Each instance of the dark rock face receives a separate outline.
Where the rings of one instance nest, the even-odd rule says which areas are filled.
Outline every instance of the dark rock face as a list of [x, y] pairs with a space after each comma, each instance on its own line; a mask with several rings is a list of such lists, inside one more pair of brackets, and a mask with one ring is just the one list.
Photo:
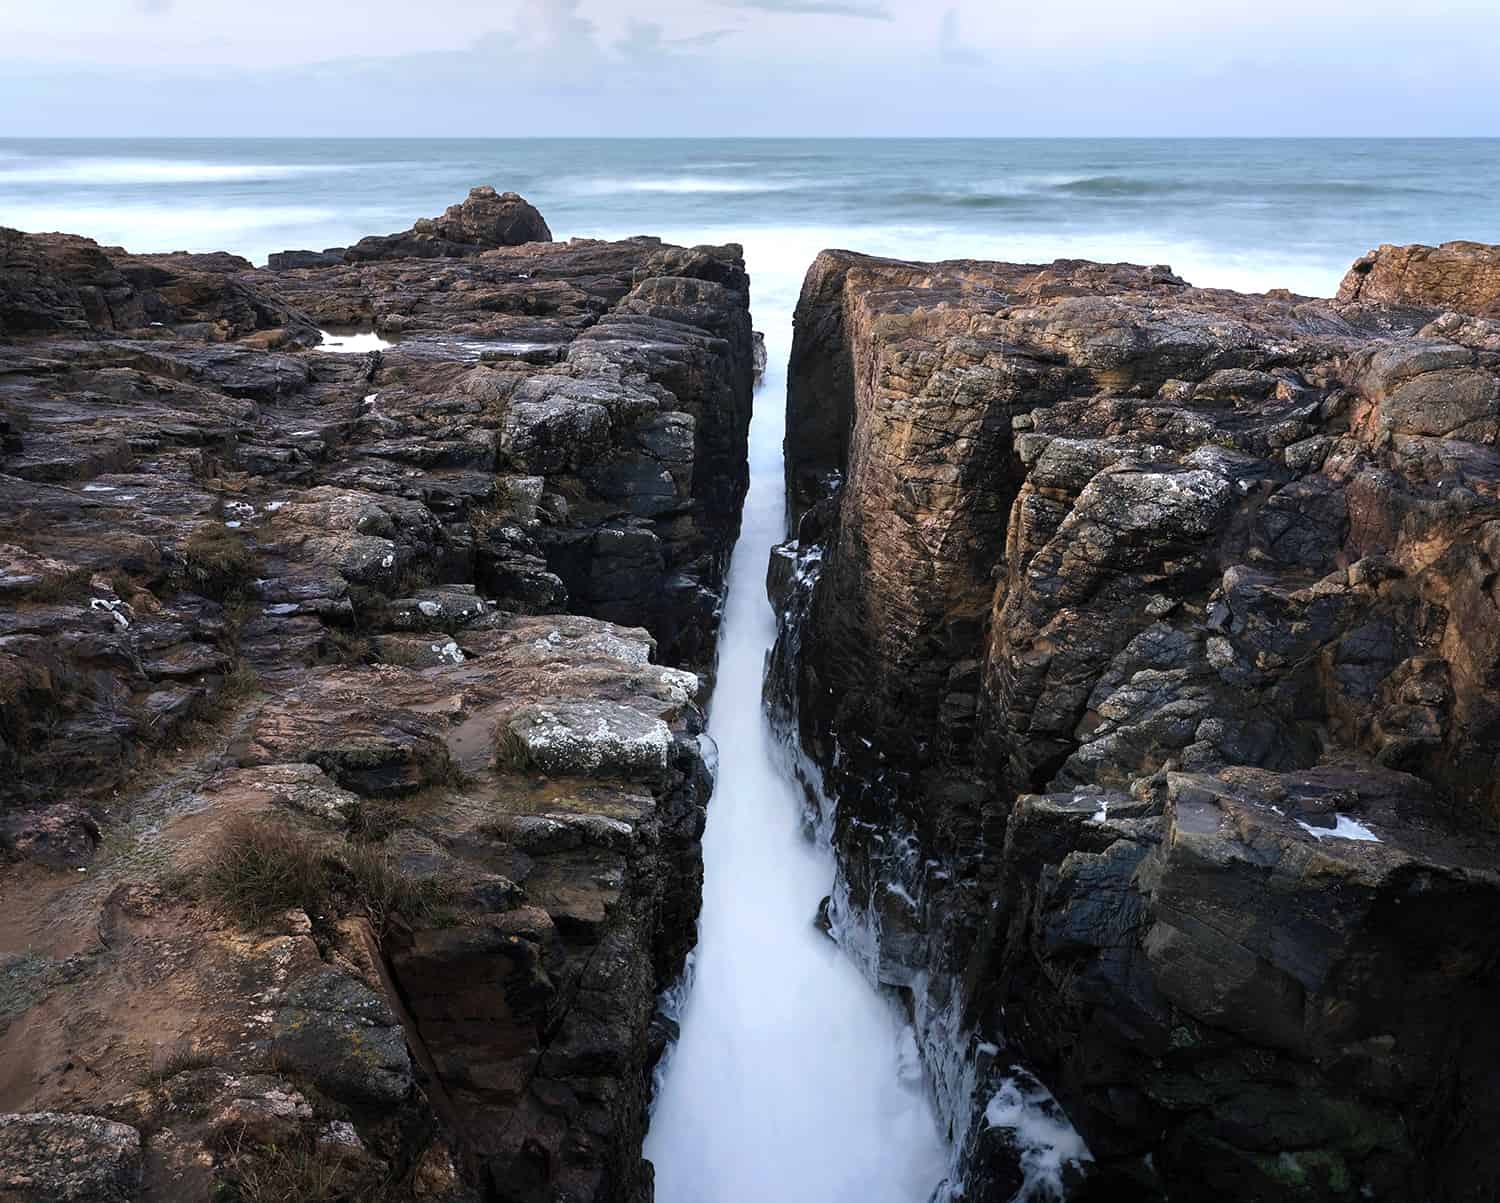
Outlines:
[[[482, 188], [441, 218], [348, 257], [290, 255], [265, 272], [231, 256], [133, 256], [71, 236], [0, 233], [0, 854], [6, 946], [29, 948], [73, 932], [55, 955], [0, 960], [0, 1111], [99, 1113], [142, 1133], [144, 1187], [236, 1181], [235, 1135], [325, 1158], [332, 1140], [351, 1181], [411, 1180], [425, 1199], [649, 1201], [651, 1168], [642, 1160], [657, 995], [679, 975], [693, 939], [703, 877], [699, 841], [710, 783], [699, 743], [727, 567], [743, 501], [754, 356], [746, 276], [738, 247], [673, 248], [653, 239], [557, 244], [526, 202]], [[243, 816], [282, 822], [318, 847], [328, 890], [261, 931], [243, 932], [177, 882], [201, 877], [206, 848]], [[216, 1067], [165, 1074], [147, 1090], [124, 1050], [193, 1037]], [[372, 327], [399, 341], [367, 354], [325, 354], [320, 327]], [[91, 999], [87, 1023], [70, 1022], [66, 991]], [[412, 901], [430, 886], [442, 905]]]
[[837, 795], [835, 923], [868, 929], [872, 975], [908, 992], [971, 1190], [1010, 1191], [985, 1104], [1034, 1072], [1062, 1103], [1094, 1153], [1090, 1188], [1102, 1198], [1466, 1199], [1495, 1192], [1500, 1166], [1489, 1146], [1500, 1052], [1482, 1015], [1494, 993], [1500, 942], [1480, 918], [1496, 903], [1497, 612], [1488, 591], [1500, 521], [1500, 330], [1484, 316], [1490, 248], [1384, 249], [1360, 278], [1380, 282], [1398, 261], [1402, 286], [1347, 286], [1337, 302], [1195, 290], [1163, 268], [1099, 265], [904, 264], [828, 252], [810, 272], [798, 312], [788, 416], [788, 488], [799, 537], [772, 561], [771, 589], [785, 617], [767, 694]]
[[317, 340], [316, 330], [306, 318], [281, 299], [242, 278], [252, 266], [237, 256], [177, 254], [133, 256], [118, 248], [102, 248], [91, 240], [68, 234], [31, 235], [0, 227], [0, 336], [10, 337], [54, 333], [123, 333], [131, 330], [150, 335], [166, 329], [201, 342], [223, 342], [270, 330], [280, 331], [280, 340], [308, 346]]
[[[587, 613], [653, 631], [665, 661], [703, 670], [711, 665], [724, 577], [745, 487], [752, 365], [747, 282], [736, 248], [682, 250], [643, 240], [621, 244], [546, 244], [448, 263], [370, 265], [269, 273], [193, 274], [176, 294], [258, 298], [241, 323], [204, 325], [207, 301], [169, 312], [125, 282], [86, 334], [0, 343], [0, 401], [10, 433], [0, 468], [0, 594], [20, 603], [0, 611], [0, 758], [9, 791], [26, 794], [126, 771], [141, 753], [218, 694], [233, 663], [226, 634], [232, 624], [240, 656], [261, 675], [294, 673], [353, 638], [419, 633], [441, 646], [492, 609]], [[44, 303], [34, 328], [72, 331], [90, 305], [76, 260], [116, 282], [158, 271], [75, 238], [15, 236], [4, 281], [17, 305]], [[365, 358], [266, 350], [318, 337], [309, 308], [324, 322], [337, 314], [411, 332], [398, 346]], [[536, 289], [567, 294], [540, 306]]]
[[343, 264], [346, 248], [328, 248], [323, 251], [299, 250], [290, 250], [271, 254], [268, 258], [267, 268], [271, 271], [291, 270], [307, 268], [333, 266]]
[[[552, 242], [551, 231], [538, 211], [516, 193], [498, 194], [492, 186], [473, 188], [465, 201], [448, 209], [441, 217], [420, 220], [407, 232], [366, 238], [344, 252], [343, 259], [352, 262], [413, 258], [422, 259], [465, 257], [502, 247]], [[284, 260], [272, 268], [296, 266], [320, 266], [324, 264], [289, 263]], [[311, 252], [289, 252], [303, 257]]]

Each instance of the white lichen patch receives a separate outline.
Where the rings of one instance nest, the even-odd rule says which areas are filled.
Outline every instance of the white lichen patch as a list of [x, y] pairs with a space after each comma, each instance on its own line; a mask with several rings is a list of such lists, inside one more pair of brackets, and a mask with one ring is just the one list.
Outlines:
[[607, 702], [557, 702], [520, 708], [509, 721], [509, 733], [518, 743], [528, 765], [546, 773], [558, 775], [624, 776], [665, 771], [673, 739], [665, 722], [622, 704]]
[[464, 654], [455, 641], [450, 640], [442, 644], [433, 643], [430, 650], [444, 662], [457, 665], [466, 662]]
[[662, 668], [659, 673], [657, 695], [663, 700], [676, 705], [683, 705], [696, 700], [701, 689], [701, 681], [698, 675], [688, 671], [670, 668]]

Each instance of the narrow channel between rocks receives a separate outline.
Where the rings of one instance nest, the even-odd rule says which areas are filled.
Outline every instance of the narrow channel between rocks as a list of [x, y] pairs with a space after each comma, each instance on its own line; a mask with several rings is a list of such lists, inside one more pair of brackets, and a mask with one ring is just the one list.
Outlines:
[[806, 837], [801, 788], [791, 777], [761, 705], [763, 671], [777, 628], [764, 588], [769, 552], [786, 537], [783, 456], [786, 373], [793, 303], [800, 277], [759, 276], [749, 249], [759, 326], [767, 332], [768, 368], [757, 399], [750, 443], [751, 484], [732, 568], [709, 731], [718, 748], [718, 776], [703, 843], [705, 879], [699, 942], [678, 1002], [681, 1035], [665, 1066], [646, 1151], [656, 1170], [656, 1200], [667, 1203], [923, 1203], [943, 1179], [947, 1163], [911, 1034], [897, 1006], [874, 990], [851, 960], [813, 922], [835, 879], [832, 853]]

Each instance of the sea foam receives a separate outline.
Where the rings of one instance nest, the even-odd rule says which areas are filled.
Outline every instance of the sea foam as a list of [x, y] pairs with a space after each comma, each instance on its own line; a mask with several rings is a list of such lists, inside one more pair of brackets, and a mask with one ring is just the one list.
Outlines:
[[353, 170], [355, 165], [224, 164], [187, 161], [111, 158], [80, 158], [44, 161], [21, 159], [31, 165], [11, 168], [0, 166], [0, 184], [52, 184], [121, 186], [196, 183], [220, 183], [283, 179], [309, 174]]

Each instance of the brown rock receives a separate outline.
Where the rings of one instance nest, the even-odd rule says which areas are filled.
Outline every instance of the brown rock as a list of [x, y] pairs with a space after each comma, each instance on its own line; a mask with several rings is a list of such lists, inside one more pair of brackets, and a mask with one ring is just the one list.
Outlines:
[[[450, 207], [441, 217], [421, 220], [407, 232], [363, 239], [344, 253], [345, 260], [352, 263], [398, 258], [446, 258], [476, 255], [492, 249], [553, 241], [551, 233], [540, 213], [519, 195], [511, 192], [500, 194], [491, 186], [473, 188], [464, 202]], [[303, 265], [322, 266], [321, 262], [310, 264], [304, 259], [293, 262], [283, 257], [277, 269]]]
[[1342, 282], [1337, 296], [1340, 301], [1436, 307], [1491, 318], [1500, 317], [1500, 246], [1456, 240], [1434, 247], [1417, 244], [1404, 246], [1384, 245], [1357, 260]]

